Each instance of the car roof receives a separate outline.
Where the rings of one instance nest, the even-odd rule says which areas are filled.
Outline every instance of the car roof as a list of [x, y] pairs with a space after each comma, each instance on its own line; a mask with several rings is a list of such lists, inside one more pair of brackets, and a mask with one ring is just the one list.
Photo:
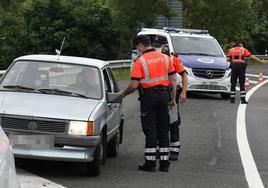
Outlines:
[[172, 36], [181, 36], [190, 37], [207, 38], [214, 38], [214, 37], [208, 34], [209, 33], [205, 34], [199, 34], [188, 32], [180, 31], [182, 32], [170, 32], [164, 29], [158, 29], [148, 28], [144, 28], [137, 34], [140, 35], [162, 35], [167, 37]]
[[71, 56], [45, 55], [41, 55], [38, 54], [34, 55], [28, 55], [19, 57], [14, 60], [16, 61], [21, 60], [40, 61], [50, 62], [65, 63], [74, 64], [85, 65], [94, 66], [100, 68], [100, 69], [106, 66], [107, 65], [109, 65], [109, 63], [105, 61], [91, 58], [79, 57]]

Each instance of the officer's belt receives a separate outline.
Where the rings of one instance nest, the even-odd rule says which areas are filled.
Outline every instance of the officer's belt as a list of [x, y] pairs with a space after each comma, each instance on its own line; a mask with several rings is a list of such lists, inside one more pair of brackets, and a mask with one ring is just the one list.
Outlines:
[[167, 86], [153, 86], [155, 87], [147, 88], [142, 88], [143, 92], [156, 92], [165, 91], [169, 91], [169, 87]]

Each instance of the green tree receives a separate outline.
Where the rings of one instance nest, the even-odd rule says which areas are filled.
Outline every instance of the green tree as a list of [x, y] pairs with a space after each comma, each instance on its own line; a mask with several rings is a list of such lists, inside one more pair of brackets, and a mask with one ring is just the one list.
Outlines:
[[112, 9], [113, 18], [113, 22], [116, 28], [118, 28], [120, 33], [120, 39], [118, 55], [118, 59], [125, 58], [129, 58], [129, 54], [126, 54], [131, 47], [131, 40], [137, 33], [142, 27], [150, 27], [155, 26], [156, 16], [161, 15], [169, 17], [173, 14], [169, 8], [166, 0], [145, 0], [147, 1], [141, 0], [130, 1], [122, 0], [100, 0], [99, 2], [106, 5]]
[[254, 53], [264, 54], [266, 49], [268, 49], [268, 11], [267, 13], [268, 1], [266, 0], [253, 0], [251, 4], [249, 13], [247, 17], [247, 29], [249, 32], [249, 36], [247, 40], [249, 44], [247, 45], [252, 49]]
[[6, 68], [12, 59], [20, 55], [38, 53], [55, 54], [55, 49], [59, 49], [63, 37], [67, 38], [63, 50], [62, 55], [71, 55], [98, 58], [101, 59], [113, 59], [116, 57], [118, 49], [118, 30], [114, 28], [110, 9], [93, 0], [26, 0], [16, 4], [13, 11], [6, 11], [0, 14], [0, 41], [1, 39], [0, 47], [1, 53], [0, 57], [1, 69]]
[[248, 32], [246, 28], [247, 16], [250, 9], [251, 0], [227, 0], [223, 1], [213, 0], [183, 0], [184, 6], [184, 27], [195, 28], [201, 28], [208, 29], [212, 35], [216, 37], [219, 42], [220, 42], [226, 51], [235, 41], [240, 40], [244, 40], [248, 38]]

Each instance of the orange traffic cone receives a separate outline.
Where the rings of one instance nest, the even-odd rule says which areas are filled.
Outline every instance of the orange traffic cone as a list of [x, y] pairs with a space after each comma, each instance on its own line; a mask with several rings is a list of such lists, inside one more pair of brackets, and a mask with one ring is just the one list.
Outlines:
[[263, 75], [262, 71], [259, 75], [258, 83], [260, 83], [264, 81]]
[[250, 78], [246, 77], [245, 84], [244, 86], [246, 90], [250, 89], [251, 88], [249, 84], [249, 79]]

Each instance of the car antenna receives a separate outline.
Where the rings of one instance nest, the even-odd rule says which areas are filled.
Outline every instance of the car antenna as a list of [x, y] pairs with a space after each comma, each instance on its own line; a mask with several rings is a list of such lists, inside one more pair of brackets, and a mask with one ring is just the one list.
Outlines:
[[60, 50], [57, 49], [55, 50], [58, 57], [58, 59], [60, 55], [65, 41], [65, 37], [64, 37], [62, 42], [61, 45]]

